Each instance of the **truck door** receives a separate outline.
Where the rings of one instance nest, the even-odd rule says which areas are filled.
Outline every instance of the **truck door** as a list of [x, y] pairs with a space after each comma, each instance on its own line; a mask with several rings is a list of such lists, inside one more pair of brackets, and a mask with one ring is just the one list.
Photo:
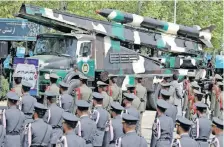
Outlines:
[[85, 41], [81, 40], [83, 41], [79, 41], [78, 40], [76, 53], [77, 57], [77, 63], [79, 71], [80, 71], [85, 75], [90, 78], [94, 78], [95, 74], [95, 67], [92, 48], [93, 44], [92, 46], [92, 41], [87, 40]]

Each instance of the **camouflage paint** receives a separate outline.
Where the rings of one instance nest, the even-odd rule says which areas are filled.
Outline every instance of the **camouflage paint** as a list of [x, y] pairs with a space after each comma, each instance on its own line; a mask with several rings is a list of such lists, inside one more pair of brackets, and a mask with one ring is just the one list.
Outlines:
[[165, 40], [160, 39], [158, 40], [157, 41], [157, 48], [162, 49], [164, 49], [166, 45], [167, 44], [163, 41]]
[[112, 18], [113, 21], [120, 21], [124, 20], [124, 16], [123, 13], [122, 13], [119, 11], [114, 11], [115, 15], [116, 13], [115, 17]]
[[[88, 61], [87, 59], [87, 62], [82, 60], [77, 63], [79, 71], [80, 71], [88, 77], [90, 78], [94, 78], [95, 76], [95, 63], [93, 59], [89, 59]], [[86, 72], [85, 74], [82, 70], [82, 68], [84, 64], [87, 64], [89, 69], [88, 70], [87, 74]]]
[[120, 39], [124, 41], [125, 40], [124, 33], [124, 26], [120, 24], [114, 23], [112, 25], [112, 35], [114, 35], [114, 36], [119, 38]]
[[173, 57], [171, 57], [169, 58], [170, 68], [175, 68], [175, 64], [176, 60], [175, 59], [177, 58]]

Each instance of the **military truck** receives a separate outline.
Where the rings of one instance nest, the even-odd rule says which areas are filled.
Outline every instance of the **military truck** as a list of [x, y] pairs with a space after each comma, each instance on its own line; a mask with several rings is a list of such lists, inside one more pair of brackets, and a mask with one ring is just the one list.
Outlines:
[[[118, 79], [118, 83], [124, 91], [126, 88], [126, 84], [134, 84], [134, 79], [136, 74], [143, 74], [143, 81], [148, 91], [148, 108], [155, 108], [155, 101], [153, 95], [155, 85], [164, 74], [169, 74], [176, 73], [187, 74], [188, 68], [184, 69], [184, 73], [175, 67], [161, 68], [161, 63], [153, 58], [145, 55], [140, 54], [142, 47], [146, 48], [149, 50], [159, 50], [163, 52], [184, 52], [188, 53], [192, 50], [201, 50], [206, 44], [199, 39], [194, 39], [176, 35], [167, 34], [151, 29], [138, 28], [111, 22], [102, 21], [55, 10], [28, 5], [22, 5], [19, 12], [18, 16], [39, 24], [49, 27], [64, 33], [54, 34], [43, 34], [38, 36], [34, 54], [33, 59], [39, 59], [40, 74], [39, 82], [40, 92], [43, 92], [49, 83], [49, 73], [54, 72], [61, 76], [61, 79], [70, 84], [69, 92], [72, 92], [77, 85], [78, 78], [77, 73], [71, 70], [74, 64], [77, 64], [78, 69], [89, 78], [89, 85], [95, 86], [97, 80], [107, 81], [109, 73], [119, 75]], [[186, 61], [191, 62], [191, 59], [179, 58], [175, 58], [176, 65], [181, 66]]]

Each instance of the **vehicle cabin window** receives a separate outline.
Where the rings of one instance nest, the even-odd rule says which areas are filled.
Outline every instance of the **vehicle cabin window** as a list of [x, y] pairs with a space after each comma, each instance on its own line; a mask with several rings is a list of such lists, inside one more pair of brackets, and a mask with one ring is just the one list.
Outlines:
[[81, 55], [83, 57], [89, 57], [87, 56], [91, 55], [91, 42], [84, 42], [82, 43], [81, 43], [79, 55]]

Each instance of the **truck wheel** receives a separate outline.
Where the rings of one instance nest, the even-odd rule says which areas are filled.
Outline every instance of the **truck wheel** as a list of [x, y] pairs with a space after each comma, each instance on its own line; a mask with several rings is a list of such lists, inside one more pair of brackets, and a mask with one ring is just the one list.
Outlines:
[[147, 102], [146, 106], [147, 110], [156, 110], [156, 102], [154, 94], [154, 92], [147, 92]]
[[68, 94], [71, 94], [73, 97], [75, 94], [75, 88], [78, 88], [80, 84], [80, 83], [79, 79], [70, 79], [72, 80], [68, 82], [69, 86], [68, 90]]

